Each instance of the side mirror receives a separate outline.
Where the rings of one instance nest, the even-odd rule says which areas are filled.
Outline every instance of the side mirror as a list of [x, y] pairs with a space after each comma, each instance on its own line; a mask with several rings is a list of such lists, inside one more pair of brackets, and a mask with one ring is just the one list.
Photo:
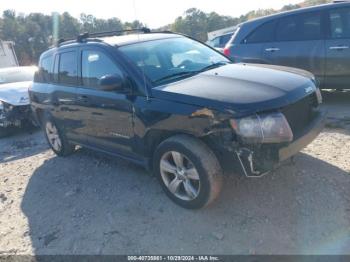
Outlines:
[[124, 79], [119, 75], [106, 75], [102, 77], [101, 77], [98, 83], [99, 86], [101, 90], [106, 91], [119, 91], [123, 89], [125, 84]]

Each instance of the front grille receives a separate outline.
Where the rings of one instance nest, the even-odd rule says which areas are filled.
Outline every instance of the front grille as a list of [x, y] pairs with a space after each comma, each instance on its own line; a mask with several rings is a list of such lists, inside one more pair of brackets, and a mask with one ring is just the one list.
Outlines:
[[293, 132], [295, 138], [299, 137], [310, 123], [314, 117], [314, 110], [318, 105], [317, 98], [315, 93], [314, 93], [300, 100], [293, 104], [289, 105], [281, 110], [285, 116]]

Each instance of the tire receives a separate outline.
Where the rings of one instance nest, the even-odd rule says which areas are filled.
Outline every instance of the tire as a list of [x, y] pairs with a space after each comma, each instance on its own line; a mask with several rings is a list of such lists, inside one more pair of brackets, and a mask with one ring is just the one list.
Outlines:
[[42, 124], [42, 128], [45, 134], [46, 139], [50, 147], [54, 152], [56, 155], [62, 157], [70, 155], [75, 151], [75, 145], [69, 143], [64, 134], [61, 130], [55, 123], [52, 117], [47, 116], [43, 120]]
[[182, 207], [189, 209], [199, 209], [208, 206], [218, 197], [222, 187], [223, 178], [221, 166], [215, 155], [205, 143], [199, 140], [186, 135], [177, 135], [166, 140], [159, 145], [155, 152], [153, 160], [153, 169], [164, 191], [171, 200]]

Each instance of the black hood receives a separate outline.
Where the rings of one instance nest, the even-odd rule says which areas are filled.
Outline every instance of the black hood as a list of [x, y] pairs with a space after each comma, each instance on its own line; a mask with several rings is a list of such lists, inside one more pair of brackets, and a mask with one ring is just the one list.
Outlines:
[[220, 110], [232, 110], [236, 112], [257, 112], [280, 108], [296, 101], [306, 96], [315, 90], [315, 85], [311, 79], [302, 74], [298, 74], [295, 70], [284, 67], [280, 70], [276, 67], [271, 68], [246, 64], [230, 64], [211, 70], [207, 71], [186, 79], [177, 82], [162, 86], [153, 89], [153, 96], [160, 99], [164, 99]]

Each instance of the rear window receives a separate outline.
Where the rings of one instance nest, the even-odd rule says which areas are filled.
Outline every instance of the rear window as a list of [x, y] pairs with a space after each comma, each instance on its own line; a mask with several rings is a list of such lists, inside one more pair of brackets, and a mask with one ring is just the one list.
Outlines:
[[321, 13], [310, 13], [306, 14], [296, 15], [286, 17], [279, 20], [276, 30], [276, 41], [298, 41], [313, 40], [317, 40], [322, 39], [321, 20]]
[[59, 66], [58, 77], [59, 83], [65, 85], [76, 85], [77, 83], [77, 56], [75, 51], [70, 51], [72, 52], [67, 52], [60, 54]]

